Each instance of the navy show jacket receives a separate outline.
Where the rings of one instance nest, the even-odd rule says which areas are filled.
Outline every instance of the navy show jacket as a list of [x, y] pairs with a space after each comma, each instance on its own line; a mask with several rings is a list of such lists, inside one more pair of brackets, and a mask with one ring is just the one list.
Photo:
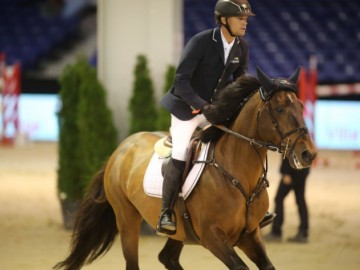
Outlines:
[[216, 28], [203, 31], [191, 38], [184, 48], [179, 64], [176, 71], [174, 84], [168, 92], [160, 99], [160, 104], [179, 119], [184, 121], [193, 118], [192, 110], [202, 108], [206, 103], [210, 103], [215, 92], [220, 90], [247, 71], [248, 61], [248, 44], [243, 38], [237, 37], [229, 54], [226, 65], [224, 63], [224, 50], [220, 30], [220, 26]]

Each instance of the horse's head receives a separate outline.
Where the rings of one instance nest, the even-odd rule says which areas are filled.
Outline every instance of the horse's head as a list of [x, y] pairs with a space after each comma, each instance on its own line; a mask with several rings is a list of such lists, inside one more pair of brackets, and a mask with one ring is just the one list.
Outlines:
[[298, 88], [297, 86], [300, 69], [299, 67], [289, 78], [271, 78], [257, 67], [257, 75], [261, 83], [260, 94], [264, 103], [258, 112], [257, 119], [259, 136], [264, 140], [280, 146], [279, 149], [289, 160], [292, 167], [299, 169], [309, 167], [316, 156], [316, 149], [314, 144], [309, 135], [303, 116], [303, 105], [298, 98]]

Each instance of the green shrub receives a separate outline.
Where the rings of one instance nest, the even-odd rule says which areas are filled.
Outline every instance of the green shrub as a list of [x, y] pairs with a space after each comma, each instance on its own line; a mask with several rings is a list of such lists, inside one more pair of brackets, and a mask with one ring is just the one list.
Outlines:
[[155, 104], [154, 92], [153, 83], [150, 77], [150, 74], [146, 57], [143, 55], [139, 55], [137, 58], [137, 62], [134, 71], [134, 79], [132, 91], [132, 96], [130, 100], [129, 108], [130, 116], [130, 121], [129, 134], [131, 134], [142, 131], [152, 131], [156, 130], [156, 126], [157, 112]]
[[59, 199], [79, 200], [81, 199], [89, 182], [94, 174], [99, 170], [116, 147], [118, 142], [118, 137], [116, 129], [113, 122], [112, 114], [106, 103], [106, 93], [103, 87], [97, 79], [96, 70], [89, 65], [85, 57], [79, 57], [75, 64], [67, 66], [63, 71], [60, 81], [60, 90], [59, 95], [61, 103], [61, 107], [58, 113], [59, 133], [59, 143], [58, 147], [59, 159], [57, 179]]

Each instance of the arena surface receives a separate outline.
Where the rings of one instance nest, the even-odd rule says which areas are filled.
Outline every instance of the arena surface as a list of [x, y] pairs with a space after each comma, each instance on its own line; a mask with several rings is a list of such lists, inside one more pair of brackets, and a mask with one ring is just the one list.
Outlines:
[[[0, 270], [50, 270], [53, 265], [68, 254], [70, 232], [63, 229], [60, 208], [56, 193], [57, 145], [53, 143], [34, 143], [21, 147], [0, 146]], [[309, 244], [267, 243], [266, 247], [270, 258], [277, 269], [296, 270], [305, 270], [360, 269], [360, 157], [354, 153], [341, 151], [320, 151], [318, 165], [312, 169], [307, 186], [307, 198], [310, 214], [310, 239]], [[202, 246], [186, 246], [180, 258], [184, 269], [211, 270], [227, 268]], [[157, 259], [157, 255], [165, 242], [165, 238], [154, 236], [142, 236], [140, 242], [140, 268], [146, 270], [164, 269]], [[114, 247], [102, 258], [83, 268], [84, 270], [125, 269], [119, 240]], [[293, 193], [286, 200], [286, 218], [284, 228], [285, 238], [296, 233], [298, 220]], [[269, 152], [269, 170], [271, 209], [279, 178], [278, 170], [280, 155]], [[238, 252], [251, 269], [258, 269], [239, 250]], [[269, 232], [267, 227], [263, 233]]]

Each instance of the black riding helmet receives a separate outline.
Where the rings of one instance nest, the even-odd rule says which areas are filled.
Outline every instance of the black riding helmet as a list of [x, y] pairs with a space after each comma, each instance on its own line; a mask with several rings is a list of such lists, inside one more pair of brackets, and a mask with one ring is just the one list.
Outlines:
[[[227, 20], [228, 17], [237, 16], [254, 16], [256, 15], [252, 12], [251, 7], [248, 1], [246, 0], [219, 0], [216, 4], [214, 12], [215, 16], [215, 19], [218, 24], [224, 25], [232, 36], [234, 36], [230, 29], [228, 25]], [[226, 24], [221, 23], [221, 17], [225, 17], [226, 19]]]

